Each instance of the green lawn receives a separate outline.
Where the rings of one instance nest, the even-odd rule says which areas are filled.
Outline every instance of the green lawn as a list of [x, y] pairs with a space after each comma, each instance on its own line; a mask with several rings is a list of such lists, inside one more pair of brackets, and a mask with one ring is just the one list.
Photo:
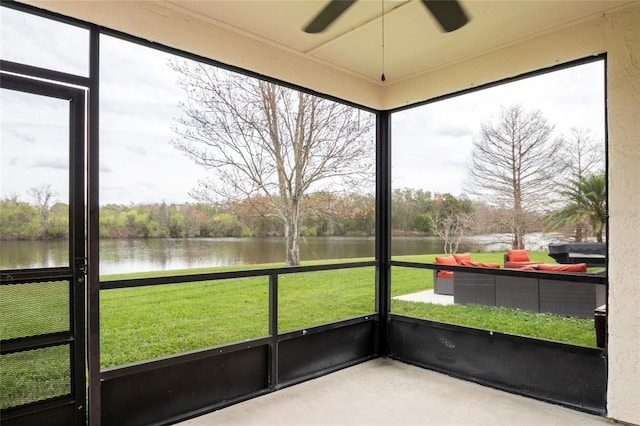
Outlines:
[[[101, 367], [109, 367], [221, 344], [225, 344], [268, 335], [268, 276], [108, 290], [101, 291]], [[279, 275], [279, 332], [311, 326], [375, 312], [375, 269], [371, 267]], [[510, 309], [482, 306], [438, 305], [392, 300], [392, 313], [595, 347], [595, 332], [592, 320], [533, 313]], [[3, 408], [68, 392], [68, 347], [62, 346], [54, 349], [55, 357], [40, 350], [2, 356], [0, 387], [11, 392], [1, 392], [0, 404]], [[65, 329], [68, 312], [66, 284], [51, 283], [46, 285], [1, 286], [2, 339]], [[392, 297], [434, 287], [432, 270], [408, 268], [394, 266], [392, 272]], [[472, 253], [475, 261], [502, 263], [502, 253]], [[417, 262], [433, 262], [434, 255], [397, 257], [393, 259]], [[161, 275], [155, 272], [102, 277], [105, 280]], [[529, 252], [532, 259], [552, 263], [546, 252]], [[202, 269], [189, 271], [172, 271], [172, 274], [206, 272]], [[252, 269], [275, 265], [252, 265]], [[51, 312], [55, 314], [43, 317], [42, 312]]]
[[[101, 291], [101, 365], [105, 367], [227, 343], [268, 335], [268, 276], [182, 284]], [[345, 318], [374, 312], [374, 267], [280, 275], [279, 280], [279, 332], [335, 321]]]
[[19, 352], [0, 356], [0, 408], [4, 409], [23, 404], [69, 394], [71, 389], [70, 376], [70, 362], [69, 345], [63, 345], [24, 352]]
[[[70, 393], [70, 365], [69, 344], [53, 347], [1, 355], [0, 360], [0, 409], [66, 394]], [[0, 286], [0, 338], [4, 340], [69, 330], [69, 283], [65, 281]]]
[[32, 283], [17, 285], [6, 285], [0, 286], [0, 336], [2, 340], [69, 330], [69, 283], [65, 281]]
[[577, 318], [570, 318], [549, 314], [541, 314], [515, 309], [474, 305], [448, 305], [448, 306], [396, 300], [392, 300], [391, 307], [394, 313], [444, 322], [464, 325], [508, 333], [535, 337], [587, 346], [596, 346], [596, 338], [593, 320]]

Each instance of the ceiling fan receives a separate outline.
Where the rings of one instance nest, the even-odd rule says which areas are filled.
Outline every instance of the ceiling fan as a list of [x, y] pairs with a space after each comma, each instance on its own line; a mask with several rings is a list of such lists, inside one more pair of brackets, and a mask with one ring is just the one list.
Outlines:
[[[431, 13], [445, 32], [452, 32], [462, 27], [468, 22], [468, 18], [457, 0], [420, 0]], [[304, 31], [308, 33], [319, 33], [324, 31], [330, 25], [351, 6], [357, 1], [355, 0], [332, 0], [304, 27]]]

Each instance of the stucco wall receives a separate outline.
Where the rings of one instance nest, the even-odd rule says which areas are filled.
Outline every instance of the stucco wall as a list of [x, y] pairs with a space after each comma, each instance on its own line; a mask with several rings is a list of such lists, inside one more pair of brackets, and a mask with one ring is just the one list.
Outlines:
[[609, 283], [608, 317], [609, 325], [608, 362], [609, 367], [608, 390], [608, 416], [615, 419], [640, 425], [640, 173], [640, 2], [632, 7], [607, 16], [607, 69], [609, 156]]

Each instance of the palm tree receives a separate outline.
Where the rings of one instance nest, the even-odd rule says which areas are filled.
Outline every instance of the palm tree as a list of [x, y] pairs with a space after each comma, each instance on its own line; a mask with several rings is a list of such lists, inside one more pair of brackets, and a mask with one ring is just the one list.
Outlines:
[[559, 193], [564, 198], [567, 203], [563, 208], [551, 214], [545, 218], [546, 223], [549, 229], [553, 230], [563, 226], [576, 223], [585, 220], [589, 222], [592, 232], [596, 237], [598, 242], [602, 242], [604, 226], [606, 222], [606, 181], [604, 172], [600, 172], [577, 177], [568, 182]]

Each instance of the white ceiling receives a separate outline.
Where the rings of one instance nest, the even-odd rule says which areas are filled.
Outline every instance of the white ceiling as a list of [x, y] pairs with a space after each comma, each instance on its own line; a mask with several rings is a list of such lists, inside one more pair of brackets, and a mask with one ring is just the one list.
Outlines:
[[[471, 22], [455, 32], [444, 33], [420, 0], [359, 0], [321, 34], [307, 34], [301, 29], [327, 4], [328, 0], [215, 0], [102, 1], [24, 0], [38, 6], [227, 63], [376, 108], [387, 108], [420, 99], [420, 95], [408, 95], [414, 81], [426, 79], [456, 64], [464, 64], [478, 57], [492, 55], [535, 38], [576, 25], [633, 2], [621, 0], [586, 1], [582, 0], [535, 0], [501, 1], [461, 0]], [[384, 64], [382, 44], [382, 10], [384, 6]], [[574, 40], [572, 49], [580, 45], [581, 40]], [[386, 82], [379, 79], [384, 69]], [[519, 61], [527, 61], [520, 51]], [[587, 55], [600, 52], [585, 50]], [[473, 84], [478, 83], [475, 74]]]
[[259, 1], [238, 0], [234, 1], [166, 1], [161, 3], [174, 10], [226, 28], [269, 45], [278, 47], [379, 83], [383, 67], [382, 54], [382, 7], [384, 3], [384, 70], [388, 81], [396, 81], [429, 71], [512, 43], [604, 12], [624, 2], [610, 1], [494, 1], [462, 0], [462, 4], [471, 20], [465, 27], [451, 33], [444, 33], [420, 0], [359, 0], [341, 16], [322, 34], [308, 34], [302, 31], [305, 24], [327, 4], [328, 0], [312, 1]]

